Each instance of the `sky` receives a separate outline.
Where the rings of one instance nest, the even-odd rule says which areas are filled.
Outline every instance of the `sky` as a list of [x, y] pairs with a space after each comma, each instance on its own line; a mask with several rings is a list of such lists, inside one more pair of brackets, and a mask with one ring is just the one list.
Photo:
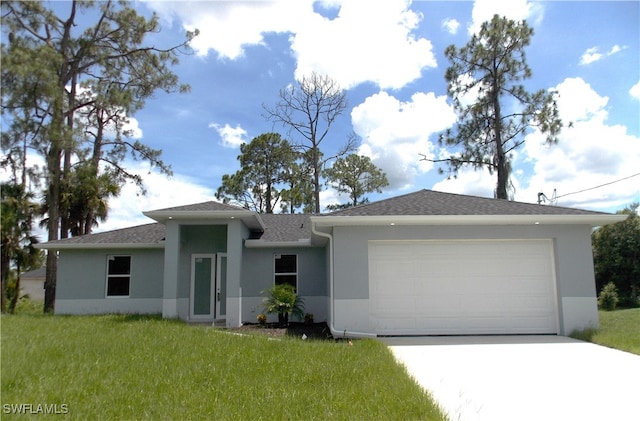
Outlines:
[[[640, 201], [640, 1], [458, 1], [348, 0], [220, 1], [176, 2], [146, 0], [131, 4], [142, 14], [158, 13], [162, 29], [150, 42], [165, 46], [181, 43], [186, 30], [200, 29], [192, 44], [193, 54], [183, 56], [173, 70], [183, 83], [191, 84], [190, 94], [158, 94], [130, 119], [140, 141], [163, 151], [163, 160], [172, 166], [174, 174], [170, 179], [139, 163], [131, 162], [128, 167], [142, 174], [149, 193], [142, 197], [134, 186], [125, 187], [120, 197], [110, 202], [110, 218], [100, 226], [99, 231], [150, 222], [141, 211], [212, 200], [223, 175], [238, 171], [239, 145], [263, 133], [276, 131], [294, 143], [300, 140], [283, 127], [265, 120], [263, 106], [276, 103], [279, 90], [312, 71], [329, 75], [345, 89], [348, 105], [321, 146], [326, 155], [342, 146], [352, 131], [362, 138], [359, 153], [370, 157], [386, 174], [391, 184], [380, 194], [367, 195], [373, 201], [424, 189], [492, 197], [496, 178], [485, 170], [464, 169], [454, 179], [438, 172], [439, 164], [419, 160], [422, 153], [435, 158], [446, 153], [437, 145], [438, 133], [454, 126], [456, 116], [446, 92], [445, 72], [449, 64], [443, 53], [448, 45], [464, 46], [483, 21], [497, 13], [515, 20], [525, 19], [535, 32], [526, 53], [533, 75], [524, 85], [531, 91], [549, 89], [557, 91], [560, 117], [573, 125], [562, 130], [556, 146], [545, 145], [539, 132], [528, 132], [525, 144], [513, 157], [514, 200], [536, 204], [540, 191], [550, 198], [557, 195], [556, 205], [611, 212]], [[321, 206], [348, 201], [331, 190], [321, 193]]]

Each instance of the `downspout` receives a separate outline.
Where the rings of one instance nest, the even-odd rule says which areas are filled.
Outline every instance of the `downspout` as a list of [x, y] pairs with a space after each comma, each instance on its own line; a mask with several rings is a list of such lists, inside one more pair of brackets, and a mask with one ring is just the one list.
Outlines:
[[345, 330], [337, 330], [334, 325], [334, 278], [333, 249], [333, 238], [331, 234], [322, 232], [316, 230], [316, 226], [314, 222], [312, 222], [311, 229], [314, 234], [328, 239], [329, 247], [329, 316], [329, 321], [328, 326], [333, 337], [338, 338], [350, 337], [351, 338], [376, 338], [377, 335], [370, 333], [358, 332]]

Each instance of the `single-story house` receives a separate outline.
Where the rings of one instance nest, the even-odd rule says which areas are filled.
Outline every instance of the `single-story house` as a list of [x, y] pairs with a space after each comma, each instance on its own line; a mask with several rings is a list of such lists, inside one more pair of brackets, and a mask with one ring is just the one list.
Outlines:
[[222, 323], [230, 328], [254, 321], [261, 311], [262, 291], [277, 283], [291, 283], [305, 300], [305, 311], [313, 314], [316, 321], [326, 321], [336, 336], [511, 334], [548, 334], [567, 335], [573, 330], [599, 325], [590, 235], [593, 227], [623, 220], [626, 216], [424, 190], [323, 215], [293, 214], [261, 214], [215, 201], [143, 212], [156, 223], [44, 243], [39, 247], [59, 253], [55, 310], [57, 314], [122, 313], [162, 313], [163, 317]]
[[20, 296], [28, 295], [31, 300], [38, 301], [44, 301], [44, 285], [46, 273], [46, 269], [44, 267], [21, 273], [20, 287], [21, 289]]

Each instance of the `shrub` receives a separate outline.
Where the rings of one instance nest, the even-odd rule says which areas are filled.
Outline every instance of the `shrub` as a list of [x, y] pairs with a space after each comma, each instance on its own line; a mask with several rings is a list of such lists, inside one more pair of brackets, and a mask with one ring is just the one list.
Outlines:
[[311, 313], [306, 313], [304, 317], [304, 320], [306, 324], [313, 324], [314, 322], [314, 315]]
[[290, 314], [296, 317], [301, 321], [304, 316], [304, 300], [296, 294], [294, 287], [288, 284], [277, 284], [261, 293], [265, 296], [262, 305], [267, 314], [278, 314], [278, 321], [281, 326], [287, 326]]
[[603, 310], [610, 311], [615, 310], [619, 301], [618, 291], [616, 286], [613, 282], [609, 282], [602, 289], [598, 298], [598, 303], [599, 307]]
[[267, 316], [265, 314], [261, 313], [257, 315], [257, 321], [262, 325], [266, 324], [267, 320]]

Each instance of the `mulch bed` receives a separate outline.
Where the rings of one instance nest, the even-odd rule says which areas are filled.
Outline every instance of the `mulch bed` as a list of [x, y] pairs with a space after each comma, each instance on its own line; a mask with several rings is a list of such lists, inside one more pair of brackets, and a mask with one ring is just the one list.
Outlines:
[[286, 327], [281, 327], [276, 323], [259, 324], [247, 323], [238, 328], [230, 329], [233, 332], [262, 335], [274, 338], [279, 338], [287, 336], [301, 338], [306, 334], [306, 339], [325, 340], [332, 340], [333, 338], [326, 323], [296, 323], [292, 322]]

